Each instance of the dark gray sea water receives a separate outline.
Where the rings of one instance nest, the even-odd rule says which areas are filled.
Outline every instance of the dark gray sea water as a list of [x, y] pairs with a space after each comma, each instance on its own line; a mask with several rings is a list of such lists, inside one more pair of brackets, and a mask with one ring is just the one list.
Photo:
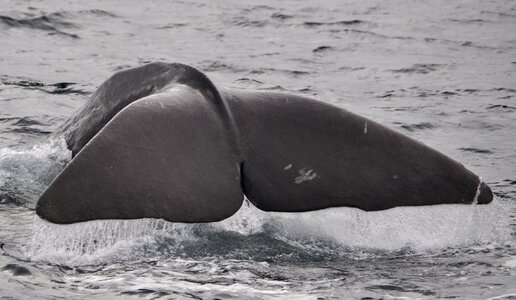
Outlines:
[[[323, 1], [308, 0], [300, 1], [112, 1], [0, 0], [0, 246], [0, 299], [111, 299], [115, 298], [176, 299], [435, 299], [516, 299], [516, 2], [507, 0]], [[60, 139], [47, 139], [52, 132], [90, 97], [100, 83], [116, 71], [154, 61], [180, 62], [195, 66], [206, 73], [218, 86], [273, 90], [306, 95], [371, 118], [435, 148], [463, 163], [491, 186], [497, 198], [491, 205], [446, 205], [414, 208], [406, 207], [371, 213], [349, 208], [332, 209], [300, 214], [264, 213], [246, 203], [236, 215], [220, 223], [196, 225], [175, 224], [158, 220], [100, 221], [64, 226], [49, 224], [34, 216], [35, 201], [44, 189], [71, 158]]]

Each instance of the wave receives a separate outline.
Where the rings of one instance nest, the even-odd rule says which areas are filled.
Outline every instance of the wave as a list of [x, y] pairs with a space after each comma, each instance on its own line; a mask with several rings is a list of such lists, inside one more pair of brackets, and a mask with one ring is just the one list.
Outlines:
[[303, 23], [305, 26], [312, 27], [326, 26], [339, 25], [347, 26], [352, 25], [356, 25], [360, 24], [369, 23], [369, 22], [362, 20], [355, 19], [353, 20], [346, 20], [329, 22], [315, 21], [308, 21]]
[[315, 53], [321, 52], [324, 52], [329, 50], [333, 50], [334, 48], [330, 46], [320, 46], [316, 48], [311, 51]]
[[493, 152], [493, 151], [485, 149], [483, 149], [472, 147], [463, 147], [458, 149], [465, 152], [470, 152], [484, 154], [492, 154]]
[[290, 19], [294, 18], [294, 16], [277, 12], [278, 13], [273, 13], [271, 16], [271, 18], [281, 20], [281, 21]]
[[443, 68], [446, 65], [440, 64], [415, 64], [410, 67], [398, 69], [390, 70], [391, 72], [396, 73], [408, 73], [423, 74], [427, 74], [431, 72], [437, 71]]
[[0, 15], [0, 23], [1, 23], [11, 28], [20, 28], [40, 30], [44, 31], [48, 31], [50, 35], [61, 35], [76, 39], [81, 38], [75, 34], [67, 33], [59, 28], [75, 28], [76, 26], [72, 23], [60, 20], [59, 18], [59, 14], [54, 14], [52, 15], [45, 15], [33, 18], [23, 19], [19, 19], [13, 18], [8, 16]]
[[[88, 95], [91, 93], [80, 89], [72, 88], [77, 83], [69, 82], [45, 83], [35, 80], [28, 79], [16, 80], [7, 80], [2, 80], [1, 84], [15, 86], [17, 86], [28, 89], [33, 89], [41, 91], [50, 94], [62, 95], [65, 94], [71, 94]], [[8, 78], [8, 76], [1, 76], [4, 78]]]
[[233, 65], [228, 64], [217, 61], [213, 61], [207, 60], [208, 61], [203, 61], [199, 63], [199, 68], [206, 72], [230, 72], [234, 73], [245, 72], [248, 70], [244, 68], [239, 66]]
[[[428, 122], [420, 122], [422, 123], [412, 124], [404, 124], [400, 125], [400, 127], [408, 131], [412, 132], [418, 130], [431, 129], [436, 127], [436, 125]], [[395, 122], [395, 124], [397, 123], [399, 122]]]
[[228, 22], [228, 24], [241, 27], [257, 27], [259, 28], [264, 27], [270, 24], [268, 20], [252, 20], [246, 17], [242, 16], [238, 16], [231, 18]]
[[86, 10], [81, 10], [77, 12], [80, 14], [86, 14], [102, 17], [107, 17], [116, 18], [120, 17], [116, 14], [112, 12], [100, 9], [90, 9]]

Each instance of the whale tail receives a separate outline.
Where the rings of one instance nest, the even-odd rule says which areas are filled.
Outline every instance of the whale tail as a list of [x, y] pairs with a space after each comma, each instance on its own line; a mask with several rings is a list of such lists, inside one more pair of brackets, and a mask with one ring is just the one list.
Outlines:
[[254, 205], [263, 210], [288, 212], [307, 211], [340, 206], [354, 207], [369, 211], [382, 210], [400, 206], [412, 206], [457, 203], [489, 203], [492, 199], [492, 193], [488, 186], [462, 165], [439, 152], [375, 122], [328, 104], [303, 97], [277, 93], [236, 90], [228, 90], [222, 93], [229, 102], [240, 130], [240, 143], [244, 151], [242, 179], [245, 194]]
[[81, 111], [62, 128], [74, 158], [52, 183], [39, 199], [36, 209], [38, 215], [54, 223], [71, 223], [99, 219], [161, 218], [176, 222], [209, 222], [222, 220], [234, 214], [242, 204], [244, 193], [257, 208], [269, 211], [297, 212], [341, 206], [356, 207], [367, 211], [387, 209], [392, 207], [452, 203], [489, 203], [493, 198], [488, 186], [480, 182], [478, 177], [453, 160], [422, 144], [369, 120], [328, 104], [302, 97], [277, 93], [223, 89], [220, 93], [204, 74], [191, 67], [180, 64], [155, 63], [118, 73], [103, 84]]
[[159, 218], [179, 222], [207, 222], [221, 220], [230, 216], [239, 209], [244, 199], [240, 183], [240, 167], [232, 118], [228, 108], [211, 82], [199, 71], [186, 65], [155, 63], [118, 73], [104, 83], [85, 106], [60, 130], [65, 133], [68, 146], [75, 156], [41, 196], [36, 207], [36, 214], [54, 223], [70, 223], [98, 219], [114, 219]]

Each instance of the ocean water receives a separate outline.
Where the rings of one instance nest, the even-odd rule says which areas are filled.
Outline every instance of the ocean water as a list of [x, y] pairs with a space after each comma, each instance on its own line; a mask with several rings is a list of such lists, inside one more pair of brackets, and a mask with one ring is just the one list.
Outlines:
[[[0, 0], [0, 299], [332, 299], [516, 299], [516, 5], [515, 1], [376, 0], [354, 1], [112, 1]], [[427, 207], [403, 207], [368, 213], [352, 208], [337, 208], [298, 214], [261, 212], [246, 201], [238, 214], [221, 222], [206, 224], [177, 224], [160, 220], [98, 221], [63, 226], [48, 223], [35, 216], [34, 207], [39, 195], [71, 158], [61, 139], [50, 134], [89, 98], [92, 92], [114, 72], [153, 61], [180, 62], [194, 66], [206, 73], [217, 86], [281, 91], [309, 96], [366, 116], [424, 143], [463, 163], [491, 186], [497, 198], [489, 205], [443, 205]]]

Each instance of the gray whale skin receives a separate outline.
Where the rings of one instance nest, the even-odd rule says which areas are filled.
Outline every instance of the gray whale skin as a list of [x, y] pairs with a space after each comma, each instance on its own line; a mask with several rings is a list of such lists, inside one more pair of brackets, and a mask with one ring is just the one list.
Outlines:
[[266, 211], [299, 212], [335, 207], [353, 207], [368, 211], [383, 210], [399, 206], [414, 206], [444, 204], [486, 204], [494, 199], [490, 188], [461, 164], [422, 144], [370, 120], [326, 103], [300, 96], [273, 92], [218, 88], [201, 72], [192, 67], [177, 63], [152, 63], [143, 66], [118, 72], [101, 85], [84, 107], [65, 123], [56, 134], [63, 134], [74, 157], [41, 196], [36, 205], [36, 214], [50, 222], [64, 224], [100, 219], [160, 218], [175, 222], [210, 222], [222, 220], [234, 214], [243, 203], [244, 195], [258, 208]]

